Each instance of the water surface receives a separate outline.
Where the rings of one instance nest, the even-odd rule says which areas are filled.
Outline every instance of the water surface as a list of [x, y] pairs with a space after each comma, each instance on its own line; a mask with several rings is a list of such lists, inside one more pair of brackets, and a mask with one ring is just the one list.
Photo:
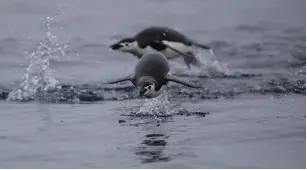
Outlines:
[[[11, 1], [5, 0], [0, 2], [0, 55], [0, 168], [7, 168], [305, 168], [305, 96], [306, 92], [305, 21], [305, 0], [261, 0], [255, 1], [249, 0], [191, 1], [175, 0], [91, 1], [72, 0], [62, 1]], [[102, 85], [105, 81], [124, 76], [131, 72], [138, 60], [131, 55], [108, 50], [107, 46], [124, 37], [130, 36], [142, 29], [152, 25], [168, 26], [178, 30], [197, 41], [212, 46], [215, 52], [216, 59], [204, 51], [198, 51], [198, 58], [202, 60], [203, 67], [187, 70], [181, 58], [170, 61], [172, 74], [181, 78], [202, 83], [204, 89], [190, 89], [171, 82], [167, 93], [154, 100], [139, 99], [135, 90], [130, 83], [108, 86]]]

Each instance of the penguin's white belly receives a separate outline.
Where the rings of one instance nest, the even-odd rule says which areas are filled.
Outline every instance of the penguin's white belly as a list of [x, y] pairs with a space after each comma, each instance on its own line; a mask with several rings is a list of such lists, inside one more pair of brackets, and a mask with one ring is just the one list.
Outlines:
[[[190, 52], [191, 50], [191, 48], [190, 47], [183, 44], [184, 43], [175, 42], [163, 41], [163, 42], [172, 47], [184, 53]], [[169, 48], [166, 48], [166, 49], [162, 51], [158, 51], [159, 52], [160, 52], [168, 59], [172, 59], [180, 56], [180, 54], [179, 54], [173, 50]], [[143, 49], [139, 48], [137, 49], [137, 53], [141, 55], [143, 55], [149, 52], [155, 52], [158, 50], [153, 49], [151, 46], [147, 46], [147, 47]]]

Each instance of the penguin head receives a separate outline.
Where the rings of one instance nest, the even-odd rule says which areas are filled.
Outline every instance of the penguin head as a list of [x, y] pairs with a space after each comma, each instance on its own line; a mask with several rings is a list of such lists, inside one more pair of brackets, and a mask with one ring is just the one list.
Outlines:
[[156, 96], [155, 85], [154, 81], [146, 80], [144, 81], [140, 81], [137, 86], [138, 90], [139, 88], [139, 94], [141, 98], [143, 96], [147, 98], [152, 98]]
[[117, 50], [125, 52], [130, 52], [135, 50], [138, 46], [136, 40], [133, 38], [127, 38], [123, 39], [120, 41], [112, 45], [110, 45], [110, 48], [113, 50]]

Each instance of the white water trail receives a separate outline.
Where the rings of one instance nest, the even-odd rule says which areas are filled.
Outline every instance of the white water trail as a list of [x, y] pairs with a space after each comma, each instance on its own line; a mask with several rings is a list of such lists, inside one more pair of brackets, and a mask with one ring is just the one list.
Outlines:
[[58, 39], [56, 35], [51, 31], [50, 22], [60, 15], [56, 15], [52, 17], [47, 17], [47, 21], [45, 23], [46, 28], [45, 35], [44, 39], [40, 41], [35, 52], [32, 53], [27, 57], [30, 61], [29, 65], [26, 69], [26, 71], [22, 78], [22, 82], [19, 87], [10, 92], [7, 100], [20, 100], [24, 101], [36, 99], [39, 95], [38, 94], [45, 92], [51, 89], [57, 88], [59, 82], [53, 75], [53, 71], [50, 67], [50, 60], [54, 59], [59, 61], [65, 54], [65, 50], [67, 47], [67, 43], [57, 43]]

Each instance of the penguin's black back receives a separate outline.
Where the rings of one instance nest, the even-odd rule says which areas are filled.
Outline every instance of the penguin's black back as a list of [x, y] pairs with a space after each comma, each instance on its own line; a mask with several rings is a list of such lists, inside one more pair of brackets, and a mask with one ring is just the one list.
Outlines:
[[175, 42], [180, 42], [190, 47], [191, 43], [184, 35], [177, 31], [176, 30], [165, 27], [160, 27], [154, 26], [156, 27], [150, 27], [145, 29], [141, 31], [134, 37], [138, 43], [141, 48], [143, 48], [149, 45], [154, 46], [158, 46], [154, 49], [161, 48], [161, 50], [166, 47], [163, 46], [159, 47], [159, 44], [155, 43], [155, 41], [162, 42], [160, 41], [165, 40]]
[[167, 75], [170, 70], [169, 66], [168, 61], [164, 55], [160, 53], [156, 52], [151, 52], [153, 53], [148, 53], [142, 56], [135, 68], [135, 73], [134, 78], [137, 79], [138, 79], [144, 76], [150, 76], [154, 78], [157, 82], [164, 84], [166, 80], [165, 81], [165, 76]]

